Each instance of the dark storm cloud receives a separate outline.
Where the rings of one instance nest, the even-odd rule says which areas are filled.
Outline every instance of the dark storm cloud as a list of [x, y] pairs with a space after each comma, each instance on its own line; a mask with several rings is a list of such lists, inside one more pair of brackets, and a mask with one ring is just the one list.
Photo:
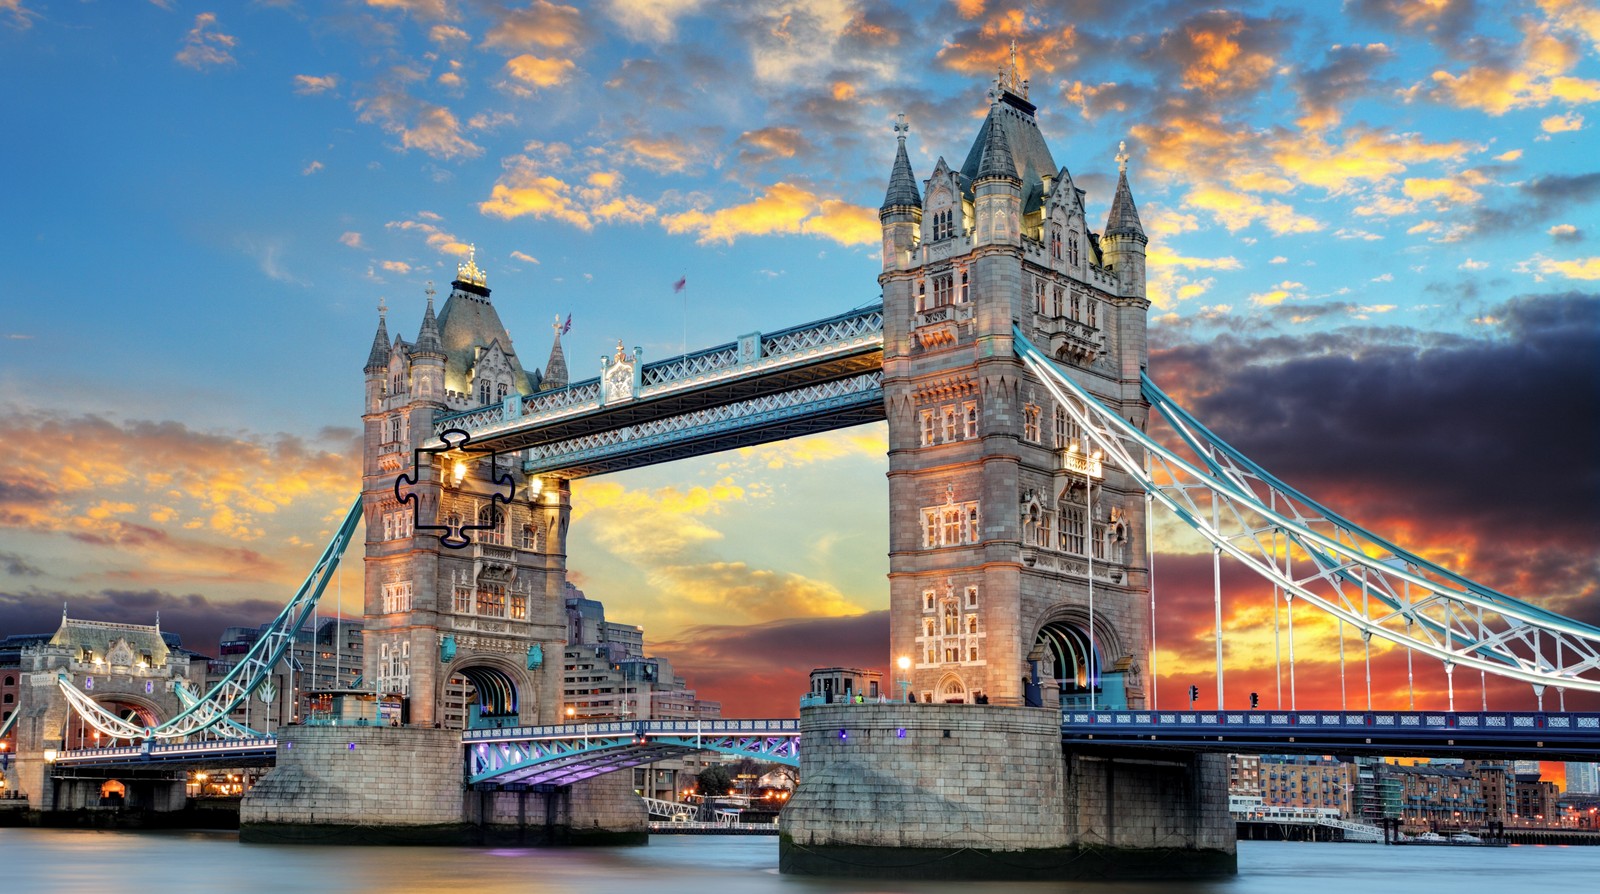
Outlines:
[[1468, 221], [1469, 235], [1482, 236], [1508, 232], [1542, 224], [1575, 205], [1582, 205], [1600, 199], [1600, 171], [1576, 175], [1544, 175], [1517, 185], [1514, 200], [1505, 206], [1496, 208], [1482, 207], [1473, 209]]
[[1383, 44], [1334, 46], [1327, 51], [1323, 65], [1303, 70], [1294, 77], [1294, 85], [1308, 118], [1319, 125], [1327, 125], [1339, 121], [1341, 107], [1358, 97], [1392, 89], [1397, 85], [1397, 81], [1376, 78], [1375, 74], [1381, 66], [1394, 58], [1394, 53]]
[[43, 570], [24, 557], [16, 553], [6, 552], [0, 552], [0, 569], [4, 569], [7, 574], [15, 576], [39, 576], [43, 574]]
[[1173, 346], [1153, 352], [1151, 368], [1201, 420], [1275, 474], [1344, 515], [1408, 546], [1463, 553], [1466, 574], [1530, 598], [1574, 599], [1591, 588], [1600, 570], [1600, 369], [1600, 294], [1571, 293], [1518, 298], [1493, 311], [1498, 330], [1484, 338], [1432, 336], [1401, 329], [1366, 328], [1311, 336], [1283, 336], [1250, 341], [1227, 334], [1206, 345]]
[[231, 626], [255, 626], [273, 619], [282, 609], [282, 605], [265, 599], [251, 599], [238, 602], [219, 603], [199, 594], [178, 595], [158, 590], [121, 590], [109, 589], [92, 592], [29, 589], [18, 592], [0, 591], [0, 635], [51, 633], [59, 627], [64, 604], [70, 617], [79, 619], [145, 625], [155, 624], [159, 613], [162, 630], [178, 633], [185, 647], [203, 654], [214, 654], [223, 628]]
[[1437, 4], [1415, 0], [1346, 0], [1343, 8], [1357, 18], [1394, 31], [1432, 34], [1446, 45], [1471, 28], [1476, 18], [1477, 8], [1475, 0], [1450, 0]]

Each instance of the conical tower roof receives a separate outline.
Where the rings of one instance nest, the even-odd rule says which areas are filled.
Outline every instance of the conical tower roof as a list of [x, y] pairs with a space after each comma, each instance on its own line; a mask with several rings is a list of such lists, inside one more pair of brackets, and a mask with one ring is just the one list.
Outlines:
[[[1017, 169], [1010, 150], [1004, 127], [997, 126], [992, 122], [987, 128], [981, 157], [974, 182], [997, 178], [1018, 180]], [[990, 117], [994, 118], [995, 110], [991, 110]]]
[[1119, 178], [1104, 230], [1105, 235], [1133, 234], [1145, 236], [1130, 189], [1126, 174], [1126, 156], [1125, 149], [1119, 149], [1118, 159], [1119, 165]]
[[561, 342], [561, 336], [562, 328], [558, 317], [551, 351], [540, 386], [540, 390], [550, 390], [567, 387], [568, 383], [568, 370]]
[[922, 202], [910, 164], [906, 148], [906, 135], [908, 128], [902, 115], [900, 120], [895, 126], [898, 139], [898, 147], [885, 199], [880, 208], [880, 214], [898, 207], [922, 208]]
[[433, 302], [433, 289], [429, 286], [426, 310], [412, 356], [429, 356], [441, 360], [446, 359], [441, 338], [439, 325], [435, 314]]
[[388, 366], [390, 359], [389, 337], [386, 328], [385, 313], [387, 309], [381, 302], [379, 308], [379, 322], [364, 370], [369, 373], [384, 369]]

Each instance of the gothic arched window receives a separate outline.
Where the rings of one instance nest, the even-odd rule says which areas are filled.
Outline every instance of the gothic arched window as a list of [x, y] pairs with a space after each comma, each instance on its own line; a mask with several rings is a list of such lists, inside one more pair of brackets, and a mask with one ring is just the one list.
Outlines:
[[489, 380], [485, 378], [479, 380], [479, 395], [480, 403], [488, 404], [491, 399], [491, 384]]

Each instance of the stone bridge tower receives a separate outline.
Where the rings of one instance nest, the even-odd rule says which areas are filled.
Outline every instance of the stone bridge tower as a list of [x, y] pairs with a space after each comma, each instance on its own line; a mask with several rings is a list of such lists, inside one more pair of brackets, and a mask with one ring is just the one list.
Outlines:
[[[891, 664], [919, 701], [1011, 704], [1068, 702], [1142, 707], [1150, 614], [1143, 491], [1123, 472], [1100, 463], [1094, 447], [1013, 352], [1013, 324], [1102, 401], [1139, 426], [1148, 418], [1138, 379], [1146, 361], [1145, 237], [1128, 185], [1123, 154], [1107, 224], [1100, 234], [1088, 229], [1084, 191], [1053, 161], [1021, 79], [1001, 75], [987, 116], [959, 170], [940, 158], [919, 192], [907, 155], [905, 122], [896, 126], [899, 145], [882, 209], [885, 395], [889, 424], [891, 528]], [[1035, 660], [1044, 683], [1041, 693], [1027, 684]]]
[[499, 456], [498, 472], [512, 474], [517, 487], [510, 506], [495, 507], [489, 458], [424, 455], [417, 492], [423, 524], [487, 524], [490, 529], [471, 532], [469, 547], [451, 550], [435, 534], [415, 531], [411, 505], [395, 500], [395, 477], [412, 469], [413, 450], [432, 439], [436, 418], [479, 407], [491, 412], [540, 389], [544, 377], [537, 369], [525, 371], [492, 304], [484, 273], [471, 258], [460, 266], [450, 294], [436, 317], [431, 290], [416, 341], [388, 337], [383, 307], [365, 370], [363, 495], [366, 526], [364, 683], [381, 694], [405, 696], [410, 724], [450, 728], [554, 722], [559, 716], [565, 623], [563, 597], [570, 490], [565, 481], [523, 477], [516, 456]]

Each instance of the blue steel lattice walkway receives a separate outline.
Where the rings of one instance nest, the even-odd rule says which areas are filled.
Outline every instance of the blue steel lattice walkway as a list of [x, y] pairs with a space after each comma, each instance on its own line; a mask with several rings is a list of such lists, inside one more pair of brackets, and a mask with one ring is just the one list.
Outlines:
[[1237, 753], [1283, 753], [1434, 757], [1499, 758], [1506, 757], [1593, 761], [1600, 757], [1600, 714], [1503, 712], [1473, 713], [1422, 712], [1258, 711], [1201, 712], [1197, 711], [1113, 711], [1067, 711], [1063, 713], [1063, 742], [1068, 745], [1142, 746]]
[[465, 731], [462, 739], [467, 748], [467, 780], [469, 784], [539, 784], [562, 785], [696, 751], [712, 751], [748, 757], [765, 762], [798, 766], [799, 720], [632, 721]]

